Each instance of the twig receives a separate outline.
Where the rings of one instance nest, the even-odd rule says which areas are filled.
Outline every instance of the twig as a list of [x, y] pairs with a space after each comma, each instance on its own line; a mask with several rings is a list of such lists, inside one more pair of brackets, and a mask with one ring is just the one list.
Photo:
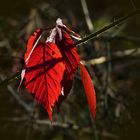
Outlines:
[[[80, 126], [73, 123], [68, 123], [67, 121], [67, 123], [53, 122], [51, 125], [50, 120], [44, 119], [32, 119], [31, 121], [38, 125], [43, 125], [55, 127], [66, 128], [64, 129], [69, 128], [70, 128], [74, 130], [77, 130], [81, 128]], [[11, 118], [0, 118], [0, 121], [4, 121], [17, 122], [25, 122], [30, 121], [28, 119], [30, 118], [27, 117], [15, 117]]]
[[[81, 45], [83, 43], [92, 39], [95, 39], [93, 38], [100, 34], [109, 29], [125, 21], [126, 21], [131, 18], [138, 14], [140, 14], [140, 10], [136, 10], [127, 15], [115, 21], [107, 26], [106, 26], [102, 28], [98, 31], [89, 35], [81, 40], [75, 43], [77, 45]], [[4, 81], [0, 83], [0, 87], [6, 84], [6, 85], [10, 82], [14, 80], [18, 77], [19, 77], [21, 72], [18, 73], [9, 78], [4, 80]]]
[[129, 56], [134, 56], [138, 55], [139, 57], [140, 53], [140, 49], [128, 49], [130, 50], [120, 51], [115, 52], [115, 54], [112, 54], [116, 57], [111, 59], [106, 58], [108, 57], [102, 56], [98, 58], [95, 58], [87, 61], [83, 60], [82, 59], [82, 64], [87, 65], [97, 65], [105, 63], [109, 61], [113, 61], [117, 59], [123, 58]]
[[102, 33], [115, 26], [118, 25], [123, 22], [126, 21], [131, 18], [138, 14], [140, 14], [140, 10], [136, 10], [127, 15], [121, 18], [106, 26], [102, 28], [98, 31], [89, 35], [81, 40], [77, 42], [76, 41], [76, 45], [81, 45], [81, 44], [86, 42], [87, 41], [92, 40], [90, 39], [94, 39], [94, 37]]
[[[73, 130], [77, 130], [76, 131], [80, 129], [82, 129], [82, 131], [91, 133], [91, 129], [88, 128], [90, 127], [85, 126], [87, 127], [76, 125], [78, 124], [68, 123], [68, 122], [66, 123], [54, 122], [52, 125], [49, 120], [44, 119], [40, 120], [42, 119], [34, 119], [36, 120], [32, 120], [35, 124], [45, 126], [49, 126], [50, 128], [50, 125], [53, 129], [53, 127], [57, 127], [65, 129], [69, 129], [69, 128]], [[12, 118], [0, 118], [0, 121], [4, 121], [2, 120], [12, 122], [18, 122], [16, 123], [21, 122], [27, 122], [28, 120], [28, 118], [26, 117], [16, 117]], [[114, 139], [118, 139], [119, 137], [112, 133], [106, 132], [108, 131], [104, 131], [102, 132], [98, 131], [95, 133], [99, 134], [103, 135], [102, 136]]]
[[[8, 90], [17, 101], [24, 109], [28, 112], [32, 111], [32, 108], [25, 103], [14, 90], [10, 85], [7, 85], [7, 88]], [[4, 78], [4, 76], [2, 75], [0, 75], [0, 79], [3, 80]]]
[[10, 77], [4, 80], [0, 83], [0, 87], [4, 86], [8, 84], [16, 79], [18, 79], [21, 73], [22, 72], [19, 72]]
[[[63, 128], [70, 128], [74, 130], [77, 130], [81, 127], [77, 125], [72, 123], [63, 123], [57, 122], [53, 122], [52, 126]], [[34, 120], [36, 124], [43, 125], [49, 125], [50, 126], [51, 125], [49, 120], [42, 120], [36, 119], [38, 120]]]

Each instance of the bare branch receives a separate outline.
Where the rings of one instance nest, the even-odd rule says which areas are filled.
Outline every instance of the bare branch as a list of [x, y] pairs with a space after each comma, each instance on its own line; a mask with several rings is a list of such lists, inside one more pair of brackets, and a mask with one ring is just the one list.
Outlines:
[[140, 10], [136, 10], [127, 15], [121, 18], [106, 26], [102, 28], [98, 31], [89, 35], [81, 40], [77, 42], [76, 41], [76, 45], [81, 45], [81, 44], [91, 40], [95, 38], [93, 37], [95, 37], [100, 34], [106, 31], [111, 28], [116, 26], [117, 25], [118, 25], [123, 22], [126, 21], [131, 18], [138, 14], [140, 14]]

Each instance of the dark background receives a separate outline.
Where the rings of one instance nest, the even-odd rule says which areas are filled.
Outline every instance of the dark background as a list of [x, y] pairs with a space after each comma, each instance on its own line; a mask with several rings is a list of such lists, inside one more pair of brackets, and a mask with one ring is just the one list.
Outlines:
[[[140, 48], [140, 15], [137, 15], [130, 20], [113, 28], [102, 35], [112, 36], [110, 35], [117, 34], [115, 39], [110, 41], [106, 40], [98, 41], [91, 41], [86, 44], [76, 47], [82, 59], [87, 62], [92, 59], [99, 58], [103, 56], [107, 57], [111, 55], [111, 61], [105, 63], [86, 66], [94, 81], [97, 97], [97, 114], [96, 121], [92, 123], [86, 99], [78, 73], [76, 75], [74, 82], [72, 93], [64, 103], [60, 114], [58, 115], [54, 110], [54, 122], [60, 123], [53, 126], [49, 123], [47, 115], [43, 109], [34, 102], [23, 86], [19, 95], [16, 91], [19, 83], [19, 79], [12, 81], [8, 87], [4, 86], [0, 88], [0, 139], [9, 140], [27, 139], [28, 140], [47, 140], [45, 139], [60, 140], [111, 140], [115, 139], [122, 140], [138, 140], [140, 136], [140, 99]], [[26, 43], [29, 36], [37, 27], [49, 27], [53, 25], [58, 17], [62, 18], [64, 22], [75, 31], [81, 35], [82, 37], [90, 33], [87, 26], [80, 0], [31, 0], [0, 0], [0, 73], [1, 81], [7, 77], [11, 76], [21, 69], [23, 65], [23, 58], [26, 47]], [[98, 30], [106, 25], [136, 9], [140, 8], [140, 0], [106, 0], [102, 1], [92, 0], [86, 0], [91, 20], [95, 29], [94, 31]], [[34, 109], [33, 118], [22, 105], [18, 104], [18, 99], [15, 99], [15, 94], [20, 97], [23, 102]], [[35, 122], [35, 120], [45, 120], [45, 123], [41, 124]], [[134, 51], [132, 54], [125, 55], [127, 50]], [[121, 57], [117, 54], [121, 52]], [[117, 37], [122, 37], [121, 39], [117, 39]], [[14, 95], [10, 94], [14, 91]], [[109, 51], [106, 50], [110, 47]]]

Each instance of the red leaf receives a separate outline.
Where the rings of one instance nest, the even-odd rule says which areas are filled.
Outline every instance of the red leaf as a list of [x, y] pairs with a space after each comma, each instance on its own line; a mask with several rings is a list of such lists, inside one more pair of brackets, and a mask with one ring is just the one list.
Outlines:
[[[28, 62], [26, 65], [25, 80], [25, 84], [26, 88], [37, 100], [40, 104], [42, 104], [47, 111], [49, 116], [49, 118], [52, 122], [52, 109], [54, 106], [54, 104], [58, 102], [59, 97], [61, 94], [62, 86], [62, 82], [65, 69], [65, 65], [64, 65], [62, 56], [58, 48], [54, 43], [48, 43], [43, 43], [39, 45], [38, 44], [32, 53]], [[29, 50], [27, 47], [27, 51]]]
[[63, 40], [59, 41], [59, 37], [56, 38], [56, 43], [64, 59], [64, 61], [66, 69], [64, 77], [64, 80], [62, 84], [64, 88], [64, 96], [61, 96], [59, 100], [58, 108], [58, 112], [62, 101], [66, 98], [70, 91], [72, 87], [72, 83], [73, 81], [74, 75], [77, 69], [80, 62], [80, 58], [76, 51], [76, 46], [74, 42], [72, 40], [68, 33], [66, 33], [63, 29], [62, 31], [62, 39]]
[[85, 92], [87, 97], [88, 102], [91, 114], [92, 114], [93, 119], [95, 119], [96, 113], [96, 96], [93, 84], [89, 74], [88, 73], [85, 67], [80, 63], [80, 71], [82, 72], [80, 72], [82, 80], [84, 87]]
[[[72, 31], [69, 29], [63, 24], [61, 19], [56, 20], [56, 27], [53, 28], [51, 33], [46, 42], [38, 45], [38, 42], [40, 38], [42, 33], [41, 29], [37, 29], [35, 33], [29, 38], [27, 46], [27, 50], [24, 57], [25, 61], [25, 67], [22, 71], [21, 78], [21, 84], [24, 77], [25, 75], [25, 85], [27, 89], [37, 100], [40, 104], [42, 104], [47, 111], [49, 116], [49, 118], [52, 122], [52, 110], [55, 104], [57, 103], [58, 110], [60, 106], [62, 101], [66, 98], [70, 91], [72, 87], [73, 78], [76, 71], [80, 62], [80, 58], [76, 51], [76, 46], [67, 32], [75, 34], [74, 36], [72, 36], [78, 39], [80, 39], [79, 35], [76, 34]], [[90, 110], [92, 114], [93, 118], [95, 118], [96, 110], [96, 100], [94, 88], [92, 84], [92, 82], [89, 75], [84, 66], [80, 64], [81, 71], [81, 75], [86, 93], [89, 104]], [[55, 44], [51, 42], [55, 42], [57, 44]]]
[[[36, 31], [29, 37], [27, 45], [27, 49], [25, 55], [24, 56], [25, 64], [27, 64], [30, 57], [38, 42], [41, 36], [42, 31], [40, 30], [42, 29], [36, 29]], [[23, 69], [21, 73], [21, 79], [20, 83], [18, 87], [18, 92], [23, 81], [25, 74], [25, 69]]]

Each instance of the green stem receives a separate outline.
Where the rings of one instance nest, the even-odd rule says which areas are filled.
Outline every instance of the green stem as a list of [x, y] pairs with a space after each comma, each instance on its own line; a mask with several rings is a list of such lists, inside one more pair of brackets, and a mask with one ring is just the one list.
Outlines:
[[[95, 38], [96, 36], [113, 27], [120, 24], [121, 23], [128, 20], [129, 19], [137, 15], [138, 14], [140, 14], [140, 10], [136, 10], [127, 15], [121, 18], [106, 26], [102, 28], [96, 32], [91, 34], [79, 41], [74, 44], [79, 45], [81, 45], [82, 43], [86, 43], [85, 42]], [[18, 78], [19, 77], [21, 72], [19, 72], [15, 74], [9, 78], [6, 79], [0, 83], [0, 87], [1, 87], [5, 85], [10, 84], [8, 83]]]

